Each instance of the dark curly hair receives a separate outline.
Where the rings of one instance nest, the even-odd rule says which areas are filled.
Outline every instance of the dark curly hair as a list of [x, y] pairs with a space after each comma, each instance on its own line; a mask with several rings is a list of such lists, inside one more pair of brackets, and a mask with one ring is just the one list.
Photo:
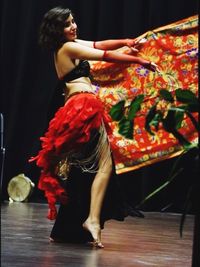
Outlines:
[[72, 14], [71, 10], [67, 8], [66, 9], [59, 7], [55, 7], [47, 12], [44, 16], [39, 31], [39, 45], [44, 48], [47, 49], [55, 51], [59, 49], [62, 45], [62, 44], [66, 42], [66, 39], [64, 35], [64, 29], [66, 21], [68, 18], [70, 14]]

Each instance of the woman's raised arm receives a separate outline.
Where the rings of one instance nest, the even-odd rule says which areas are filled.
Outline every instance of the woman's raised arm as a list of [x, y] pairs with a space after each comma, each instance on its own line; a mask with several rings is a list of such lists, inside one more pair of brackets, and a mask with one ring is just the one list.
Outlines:
[[76, 42], [68, 42], [64, 44], [62, 49], [65, 54], [69, 57], [73, 59], [80, 59], [105, 61], [109, 62], [118, 63], [130, 63], [130, 64], [134, 63], [139, 64], [152, 71], [156, 71], [158, 66], [154, 63], [140, 57], [125, 54], [120, 52], [109, 50], [94, 49], [94, 48], [86, 46]]

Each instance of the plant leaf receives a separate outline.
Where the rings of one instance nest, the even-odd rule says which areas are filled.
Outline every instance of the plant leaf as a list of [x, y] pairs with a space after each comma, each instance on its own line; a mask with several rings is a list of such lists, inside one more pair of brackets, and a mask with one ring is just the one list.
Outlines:
[[184, 119], [184, 113], [180, 111], [176, 111], [175, 117], [176, 129], [177, 129], [181, 128], [183, 119]]
[[177, 131], [177, 129], [179, 122], [177, 122], [176, 117], [176, 112], [173, 110], [168, 110], [167, 116], [166, 117], [162, 119], [163, 126], [165, 130], [173, 134], [174, 136], [182, 145], [187, 147], [190, 143], [181, 133]]
[[136, 96], [132, 101], [130, 105], [128, 116], [129, 121], [130, 120], [133, 120], [137, 112], [138, 111], [140, 110], [142, 101], [143, 101], [144, 97], [144, 96], [145, 95], [141, 94], [137, 96]]
[[166, 131], [170, 132], [176, 129], [176, 123], [175, 116], [176, 112], [173, 110], [168, 110], [167, 116], [164, 118], [162, 120], [163, 125]]
[[152, 135], [154, 135], [154, 133], [152, 132], [150, 127], [151, 123], [155, 116], [157, 111], [156, 109], [157, 103], [151, 107], [147, 115], [146, 114], [145, 127], [146, 131]]
[[175, 102], [174, 101], [174, 99], [172, 95], [169, 91], [165, 89], [161, 89], [159, 92], [160, 96], [165, 100], [171, 103]]
[[188, 110], [190, 112], [198, 112], [199, 110], [199, 103], [198, 102], [196, 103], [190, 103], [186, 106], [186, 110]]
[[122, 119], [124, 112], [124, 108], [125, 100], [121, 100], [123, 101], [120, 101], [111, 108], [109, 113], [111, 117], [114, 121], [120, 121]]
[[133, 121], [131, 121], [127, 119], [124, 117], [120, 120], [119, 125], [119, 130], [118, 132], [125, 137], [129, 139], [133, 139]]
[[198, 99], [195, 94], [191, 91], [186, 89], [177, 89], [175, 92], [175, 93], [177, 100], [183, 103], [198, 105]]
[[162, 114], [161, 113], [157, 113], [154, 118], [150, 123], [150, 126], [154, 126], [158, 132], [159, 123], [162, 121]]
[[198, 121], [196, 121], [196, 120], [190, 112], [186, 111], [187, 116], [189, 117], [197, 131], [200, 133], [200, 127]]

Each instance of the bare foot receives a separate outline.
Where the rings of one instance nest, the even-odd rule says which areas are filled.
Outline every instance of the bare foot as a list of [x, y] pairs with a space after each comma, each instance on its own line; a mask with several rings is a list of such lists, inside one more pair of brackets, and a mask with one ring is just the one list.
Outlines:
[[103, 244], [101, 242], [101, 230], [99, 225], [95, 223], [93, 223], [88, 220], [83, 223], [83, 228], [91, 233], [92, 236], [94, 240], [93, 243], [94, 247], [100, 248], [104, 248]]
[[54, 238], [49, 237], [49, 242], [52, 243], [56, 241], [53, 239]]
[[54, 239], [50, 237], [49, 238], [49, 242], [52, 243], [61, 243], [64, 242], [60, 239]]

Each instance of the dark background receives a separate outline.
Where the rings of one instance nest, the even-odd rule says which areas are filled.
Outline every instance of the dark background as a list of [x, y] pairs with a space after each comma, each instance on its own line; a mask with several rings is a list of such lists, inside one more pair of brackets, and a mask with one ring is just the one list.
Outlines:
[[[7, 186], [10, 179], [20, 173], [24, 173], [37, 185], [39, 170], [34, 164], [28, 164], [28, 158], [36, 154], [40, 147], [39, 138], [47, 128], [48, 122], [57, 108], [64, 102], [60, 91], [56, 90], [57, 80], [53, 64], [52, 55], [41, 50], [37, 43], [39, 25], [45, 12], [56, 6], [68, 7], [73, 11], [79, 30], [79, 38], [89, 40], [98, 40], [119, 38], [136, 37], [149, 30], [198, 14], [198, 0], [126, 0], [122, 1], [110, 0], [17, 0], [1, 0], [0, 4], [1, 12], [0, 20], [1, 48], [1, 83], [0, 110], [4, 117], [4, 134], [5, 160], [3, 176], [3, 199], [7, 199]], [[137, 171], [119, 175], [121, 185], [127, 198], [131, 203], [136, 204], [145, 196], [164, 181], [167, 177], [174, 159], [155, 164]], [[194, 165], [194, 158], [190, 154], [181, 163], [185, 169], [170, 186], [142, 207], [146, 210], [160, 210], [170, 204], [166, 210], [181, 211], [188, 186], [193, 175]], [[41, 192], [35, 189], [30, 201], [45, 201]]]

